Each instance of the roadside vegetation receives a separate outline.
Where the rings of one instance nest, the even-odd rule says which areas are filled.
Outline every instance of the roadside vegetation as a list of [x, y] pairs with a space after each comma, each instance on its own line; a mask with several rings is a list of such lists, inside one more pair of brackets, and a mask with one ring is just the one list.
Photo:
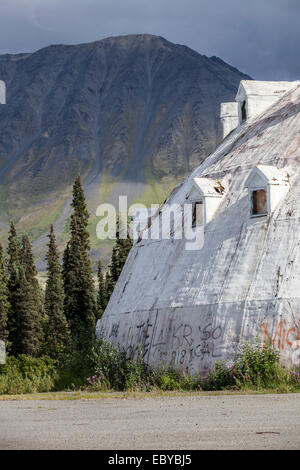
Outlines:
[[218, 391], [222, 390], [235, 391], [270, 391], [282, 393], [300, 391], [300, 371], [282, 366], [279, 361], [279, 352], [269, 345], [262, 350], [260, 345], [247, 343], [241, 348], [232, 364], [216, 362], [214, 368], [205, 380], [201, 380], [199, 376], [186, 374], [174, 369], [163, 368], [152, 370], [143, 360], [141, 354], [137, 354], [137, 360], [128, 359], [125, 352], [102, 340], [94, 343], [88, 354], [74, 351], [69, 356], [64, 364], [57, 360], [44, 356], [37, 358], [21, 355], [16, 358], [11, 355], [5, 365], [0, 366], [0, 394], [17, 394], [62, 391], [111, 392], [121, 391], [142, 392], [169, 391]]
[[96, 320], [101, 317], [124, 265], [132, 243], [130, 238], [120, 239], [117, 232], [110, 265], [104, 270], [100, 259], [98, 265], [98, 290], [95, 290], [91, 263], [89, 257], [90, 244], [88, 231], [89, 217], [80, 178], [76, 178], [73, 188], [72, 213], [69, 225], [69, 240], [63, 254], [63, 261], [61, 266], [53, 225], [50, 229], [47, 256], [47, 277], [45, 291], [40, 288], [30, 242], [27, 235], [19, 237], [12, 222], [10, 228], [7, 253], [0, 247], [0, 340], [5, 341], [8, 353], [6, 364], [0, 366], [0, 395], [82, 390], [90, 392], [119, 391], [138, 391], [142, 392], [165, 391], [269, 390], [287, 392], [300, 391], [300, 371], [286, 368], [280, 364], [278, 351], [269, 345], [262, 349], [260, 344], [245, 344], [238, 352], [232, 364], [219, 362], [204, 381], [197, 376], [162, 367], [153, 371], [144, 361], [142, 351], [136, 351], [135, 358], [128, 358], [125, 351], [104, 341], [97, 341], [95, 337]]

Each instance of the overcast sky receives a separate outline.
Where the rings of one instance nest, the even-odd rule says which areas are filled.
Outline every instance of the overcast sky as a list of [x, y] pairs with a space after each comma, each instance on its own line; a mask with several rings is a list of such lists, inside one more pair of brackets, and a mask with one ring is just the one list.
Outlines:
[[34, 51], [51, 44], [75, 44], [93, 41], [110, 36], [137, 33], [148, 33], [162, 36], [172, 42], [186, 45], [207, 56], [216, 55], [256, 79], [277, 80], [300, 80], [300, 0], [117, 0], [0, 0], [0, 53], [13, 53]]

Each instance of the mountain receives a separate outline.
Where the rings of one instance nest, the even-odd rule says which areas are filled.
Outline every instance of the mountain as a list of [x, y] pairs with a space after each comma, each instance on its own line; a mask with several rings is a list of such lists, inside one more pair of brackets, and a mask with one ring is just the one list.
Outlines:
[[99, 219], [95, 215], [95, 209], [101, 201], [116, 202], [119, 194], [128, 196], [131, 202], [157, 203], [162, 201], [175, 183], [199, 164], [214, 149], [221, 138], [219, 115], [220, 102], [233, 100], [241, 79], [250, 78], [216, 57], [209, 58], [181, 45], [174, 44], [161, 37], [143, 34], [109, 38], [91, 43], [71, 46], [61, 45], [50, 46], [33, 53], [0, 56], [0, 79], [7, 83], [7, 104], [0, 107], [0, 239], [5, 240], [9, 219], [15, 221], [20, 232], [26, 231], [34, 242], [35, 253], [39, 261], [39, 270], [44, 267], [44, 249], [50, 224], [54, 223], [59, 236], [59, 243], [63, 248], [67, 235], [67, 218], [70, 212], [70, 198], [73, 179], [80, 173], [83, 180], [91, 214], [92, 257], [99, 256], [99, 250], [106, 259], [112, 244], [98, 241], [94, 230]]

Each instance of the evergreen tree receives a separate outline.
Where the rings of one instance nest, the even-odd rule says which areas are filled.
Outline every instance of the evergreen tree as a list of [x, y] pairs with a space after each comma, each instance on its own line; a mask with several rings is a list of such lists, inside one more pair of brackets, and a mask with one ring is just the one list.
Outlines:
[[105, 284], [106, 288], [106, 301], [105, 308], [108, 302], [124, 266], [130, 250], [132, 246], [132, 241], [128, 234], [126, 239], [120, 238], [119, 229], [119, 221], [117, 224], [118, 229], [116, 236], [116, 242], [113, 248], [112, 252], [111, 261], [108, 271], [106, 275], [106, 280]]
[[97, 272], [98, 284], [97, 304], [98, 310], [98, 316], [100, 319], [106, 307], [107, 299], [106, 301], [107, 296], [106, 291], [105, 281], [102, 270], [102, 264], [100, 259], [98, 262], [98, 268]]
[[46, 257], [47, 263], [47, 278], [45, 294], [45, 306], [46, 320], [44, 346], [45, 353], [54, 359], [62, 360], [66, 357], [70, 344], [70, 334], [69, 329], [64, 312], [64, 296], [62, 275], [61, 268], [59, 261], [59, 255], [57, 249], [53, 225], [51, 225], [49, 237], [48, 250]]
[[19, 322], [18, 316], [19, 310], [19, 304], [21, 296], [20, 287], [21, 271], [21, 246], [19, 242], [14, 224], [11, 222], [8, 240], [8, 247], [7, 251], [8, 255], [8, 262], [7, 266], [8, 278], [9, 308], [8, 319], [8, 330], [9, 334], [8, 338], [12, 355], [15, 354], [16, 349], [18, 349], [19, 335], [20, 330], [18, 326]]
[[74, 180], [73, 191], [73, 197], [71, 205], [73, 209], [73, 212], [71, 216], [71, 228], [74, 220], [75, 218], [76, 220], [77, 227], [83, 250], [90, 250], [89, 233], [87, 229], [89, 218], [89, 214], [87, 208], [84, 192], [82, 186], [80, 177], [79, 176]]
[[21, 264], [20, 268], [18, 301], [16, 307], [18, 310], [14, 313], [17, 320], [15, 331], [15, 338], [13, 346], [13, 350], [16, 355], [20, 354], [24, 354], [32, 356], [37, 356], [40, 350], [43, 333], [42, 329], [43, 311], [43, 305], [42, 292], [36, 277], [37, 274], [33, 258], [31, 245], [27, 236], [23, 236], [22, 241], [22, 246], [20, 256]]
[[108, 303], [114, 289], [116, 283], [114, 281], [110, 270], [107, 270], [105, 278], [105, 292], [106, 292], [104, 308], [105, 309]]
[[0, 340], [6, 341], [8, 336], [7, 324], [8, 318], [9, 307], [8, 296], [8, 282], [7, 278], [4, 258], [2, 245], [0, 243]]
[[89, 246], [89, 234], [87, 229], [88, 223], [88, 212], [86, 206], [85, 198], [79, 177], [74, 181], [72, 202], [73, 212], [71, 218], [71, 237], [64, 254], [63, 267], [63, 275], [65, 296], [64, 307], [65, 315], [71, 330], [72, 337], [78, 349], [86, 349], [94, 338], [95, 334], [95, 321], [96, 309], [94, 283], [92, 273], [92, 269], [88, 254]]
[[127, 259], [130, 250], [132, 246], [132, 240], [128, 233], [126, 238], [120, 238], [119, 224], [118, 222], [117, 227], [118, 227], [116, 237], [116, 243], [113, 250], [112, 259], [111, 274], [112, 272], [113, 281], [116, 283], [119, 277]]
[[24, 236], [22, 242], [22, 247], [18, 239], [15, 228], [12, 222], [10, 230], [8, 249], [8, 278], [9, 300], [10, 305], [8, 326], [9, 332], [9, 341], [11, 345], [11, 352], [13, 355], [24, 354], [35, 356], [38, 354], [42, 337], [42, 327], [41, 323], [42, 317], [42, 302], [41, 291], [36, 276], [36, 272], [30, 243], [28, 237]]

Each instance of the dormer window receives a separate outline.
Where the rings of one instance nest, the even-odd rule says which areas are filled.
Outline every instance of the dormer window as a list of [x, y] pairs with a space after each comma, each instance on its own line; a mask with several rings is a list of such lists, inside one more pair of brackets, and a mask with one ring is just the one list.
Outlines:
[[207, 178], [194, 178], [192, 187], [187, 197], [192, 204], [192, 228], [193, 228], [208, 224], [212, 220], [215, 213], [221, 202], [226, 189], [219, 180]]
[[192, 213], [192, 228], [195, 228], [204, 225], [204, 207], [203, 200], [201, 200], [193, 202]]
[[251, 215], [267, 215], [268, 211], [267, 210], [267, 192], [264, 188], [259, 190], [254, 190], [252, 191], [251, 200], [252, 203], [251, 208]]
[[251, 172], [246, 181], [246, 187], [248, 187], [248, 196], [250, 212], [250, 217], [260, 217], [270, 215], [276, 208], [281, 199], [285, 196], [289, 189], [289, 177], [286, 171], [277, 169], [276, 167], [264, 165], [257, 165]]

